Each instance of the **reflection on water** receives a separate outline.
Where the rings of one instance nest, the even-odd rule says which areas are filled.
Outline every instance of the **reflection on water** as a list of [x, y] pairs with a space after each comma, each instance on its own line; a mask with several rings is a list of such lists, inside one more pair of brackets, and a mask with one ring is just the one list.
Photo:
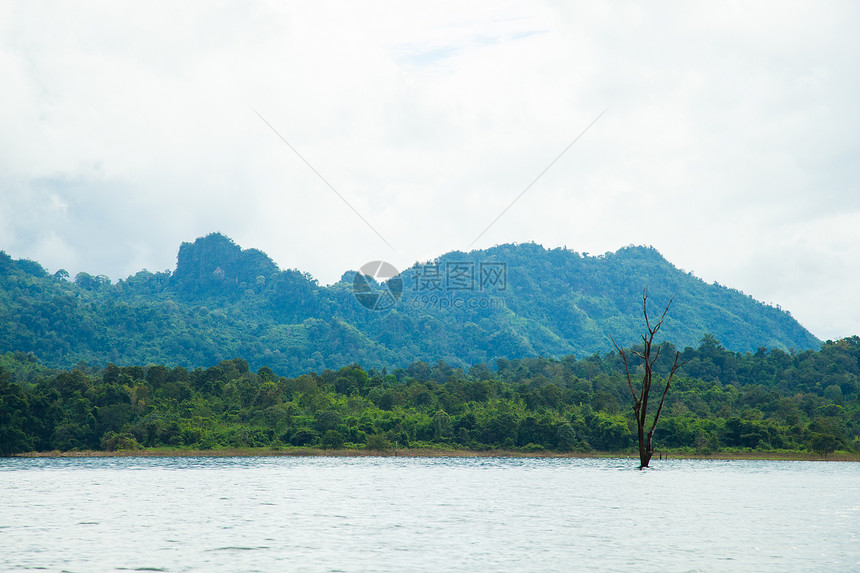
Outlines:
[[654, 469], [638, 472], [632, 459], [429, 458], [176, 458], [120, 458], [0, 459], [0, 570], [99, 571], [128, 570], [185, 571], [566, 571], [582, 570], [739, 571], [860, 571], [860, 465], [848, 463], [672, 460], [654, 462]]

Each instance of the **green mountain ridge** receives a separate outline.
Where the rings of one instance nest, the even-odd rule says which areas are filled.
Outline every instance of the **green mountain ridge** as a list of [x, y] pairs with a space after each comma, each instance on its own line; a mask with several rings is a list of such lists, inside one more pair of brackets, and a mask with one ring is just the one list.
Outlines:
[[[0, 351], [32, 352], [50, 367], [70, 367], [82, 360], [94, 366], [150, 363], [203, 368], [240, 355], [254, 368], [265, 366], [285, 375], [342, 367], [357, 362], [367, 367], [404, 367], [418, 360], [468, 366], [501, 358], [584, 356], [611, 350], [610, 333], [623, 346], [635, 344], [641, 331], [642, 291], [646, 286], [655, 311], [675, 297], [661, 335], [678, 347], [696, 346], [705, 334], [713, 334], [728, 350], [743, 352], [765, 347], [788, 351], [820, 348], [821, 342], [782, 309], [763, 304], [736, 290], [706, 282], [673, 266], [655, 248], [630, 246], [599, 256], [586, 256], [564, 249], [547, 249], [535, 244], [506, 244], [466, 253], [452, 252], [401, 272], [402, 294], [391, 310], [375, 311], [363, 307], [353, 294], [354, 271], [348, 272], [334, 285], [321, 286], [308, 273], [281, 269], [260, 249], [243, 249], [222, 234], [214, 233], [180, 246], [175, 271], [152, 273], [144, 270], [114, 284], [106, 277], [79, 273], [71, 283], [63, 270], [51, 275], [33, 260], [15, 260], [0, 251]], [[394, 281], [380, 285], [369, 280], [370, 288], [396, 291]]]

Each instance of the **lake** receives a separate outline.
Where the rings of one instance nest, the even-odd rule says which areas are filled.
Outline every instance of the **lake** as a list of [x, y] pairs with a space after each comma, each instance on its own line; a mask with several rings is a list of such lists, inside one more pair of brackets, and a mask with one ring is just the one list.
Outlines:
[[860, 464], [821, 462], [678, 460], [653, 461], [654, 468], [639, 472], [633, 459], [216, 457], [178, 458], [122, 458], [0, 458], [0, 571], [98, 571], [676, 571], [859, 571], [860, 563]]

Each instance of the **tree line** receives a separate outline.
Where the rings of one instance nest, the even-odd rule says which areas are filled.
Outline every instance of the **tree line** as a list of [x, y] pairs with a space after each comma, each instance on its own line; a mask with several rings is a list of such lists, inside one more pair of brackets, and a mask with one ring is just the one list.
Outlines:
[[[278, 376], [268, 366], [252, 371], [244, 359], [225, 360], [209, 368], [190, 369], [160, 365], [90, 367], [84, 363], [63, 371], [47, 368], [31, 355], [19, 352], [0, 355], [0, 455], [29, 451], [122, 450], [165, 447], [195, 449], [269, 447], [361, 448], [383, 450], [398, 446], [536, 452], [628, 452], [636, 443], [636, 425], [623, 363], [617, 354], [596, 354], [586, 357], [498, 359], [491, 365], [483, 363], [464, 369], [439, 360], [434, 364], [418, 361], [403, 369], [366, 369], [358, 364], [294, 377]], [[857, 394], [860, 371], [860, 337], [825, 342], [821, 350], [796, 353], [762, 349], [740, 354], [726, 350], [713, 336], [706, 336], [698, 347], [678, 351], [683, 365], [676, 373], [653, 439], [655, 449], [704, 453], [729, 450], [782, 451], [860, 451], [860, 401]], [[663, 343], [653, 383], [656, 392], [664, 382], [656, 372], [670, 372], [676, 348]]]

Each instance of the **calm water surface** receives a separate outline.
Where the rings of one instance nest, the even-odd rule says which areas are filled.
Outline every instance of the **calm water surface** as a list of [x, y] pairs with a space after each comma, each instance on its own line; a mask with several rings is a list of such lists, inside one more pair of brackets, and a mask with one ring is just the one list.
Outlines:
[[455, 458], [280, 458], [166, 458], [0, 459], [0, 571], [42, 570], [79, 572], [106, 571], [682, 571], [860, 571], [860, 465], [848, 463], [656, 460], [654, 470], [636, 471], [633, 460]]

